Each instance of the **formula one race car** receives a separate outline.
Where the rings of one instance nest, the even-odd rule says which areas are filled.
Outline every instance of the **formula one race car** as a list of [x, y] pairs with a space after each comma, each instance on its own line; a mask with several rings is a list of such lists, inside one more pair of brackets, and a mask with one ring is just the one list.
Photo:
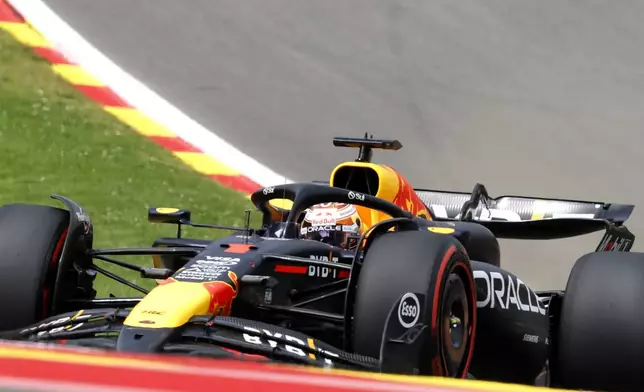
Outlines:
[[[530, 384], [547, 373], [551, 386], [611, 390], [639, 389], [644, 380], [640, 367], [644, 356], [644, 254], [629, 252], [635, 237], [622, 225], [634, 210], [632, 205], [519, 197], [491, 198], [482, 184], [465, 193], [413, 189], [404, 177], [390, 167], [370, 162], [373, 148], [397, 150], [403, 146], [398, 141], [335, 137], [334, 145], [359, 148], [358, 160], [339, 164], [332, 172], [329, 183], [293, 183], [260, 189], [251, 195], [251, 201], [264, 217], [260, 228], [219, 226], [193, 223], [188, 209], [150, 208], [149, 221], [178, 225], [177, 238], [159, 238], [151, 248], [117, 249], [93, 249], [93, 226], [86, 210], [70, 199], [55, 195], [67, 208], [11, 203], [0, 208], [0, 331], [1, 339], [48, 342], [121, 351], [243, 358], [367, 371], [477, 379]], [[573, 268], [565, 291], [537, 293], [516, 276], [502, 269], [497, 238], [550, 239], [580, 235], [604, 229], [606, 233], [595, 252], [582, 256]], [[144, 292], [143, 298], [96, 298], [93, 282], [98, 272]], [[99, 266], [98, 260], [140, 272], [141, 276], [159, 282], [149, 292]], [[212, 241], [181, 238], [181, 227], [185, 225], [232, 230], [234, 234]], [[114, 258], [126, 255], [152, 255], [155, 267], [141, 267]]]

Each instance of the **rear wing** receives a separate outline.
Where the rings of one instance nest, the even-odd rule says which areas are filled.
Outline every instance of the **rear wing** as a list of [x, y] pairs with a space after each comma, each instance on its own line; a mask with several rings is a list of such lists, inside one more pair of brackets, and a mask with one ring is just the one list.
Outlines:
[[[481, 199], [472, 211], [471, 220], [486, 227], [498, 238], [517, 239], [551, 239], [566, 238], [607, 230], [596, 251], [629, 251], [633, 244], [635, 236], [623, 225], [628, 219], [634, 210], [635, 205], [587, 201], [516, 196], [504, 196], [493, 198], [479, 194]], [[465, 204], [472, 201], [473, 193], [422, 189], [413, 189], [432, 215], [435, 221], [459, 221], [461, 212]], [[486, 193], [483, 185], [477, 183], [474, 193], [479, 189]], [[328, 181], [312, 181], [318, 184], [329, 185]]]
[[[623, 224], [633, 212], [634, 205], [613, 204], [598, 202], [558, 199], [551, 199], [514, 196], [503, 196], [495, 198], [488, 199], [487, 208], [481, 203], [473, 215], [473, 220], [478, 221], [494, 220], [499, 221], [520, 222], [547, 219], [592, 219], [606, 220], [619, 225]], [[436, 220], [458, 220], [462, 206], [472, 198], [472, 193], [415, 189], [416, 193], [429, 209]]]
[[[471, 220], [488, 227], [498, 238], [527, 239], [550, 239], [571, 237], [586, 234], [605, 229], [606, 233], [597, 250], [630, 250], [634, 241], [634, 236], [623, 225], [633, 212], [635, 205], [560, 199], [552, 199], [516, 196], [503, 196], [495, 198], [486, 198], [485, 203], [481, 201], [472, 211]], [[418, 189], [414, 190], [430, 211], [436, 221], [459, 221], [463, 205], [472, 199], [472, 193]]]

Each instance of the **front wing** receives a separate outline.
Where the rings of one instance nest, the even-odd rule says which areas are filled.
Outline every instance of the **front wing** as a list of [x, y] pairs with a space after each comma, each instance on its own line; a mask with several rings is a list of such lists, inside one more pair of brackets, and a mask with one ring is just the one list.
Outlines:
[[[195, 316], [187, 324], [168, 335], [167, 341], [156, 350], [157, 353], [174, 354], [220, 358], [234, 358], [302, 364], [314, 366], [377, 371], [381, 368], [377, 359], [349, 353], [337, 349], [325, 343], [295, 331], [251, 320], [221, 316], [214, 317]], [[45, 320], [28, 328], [0, 333], [0, 339], [21, 341], [50, 342], [54, 344], [89, 347], [128, 352], [128, 347], [118, 342], [120, 335], [130, 327], [122, 325], [130, 310], [116, 309], [96, 309], [62, 314]]]

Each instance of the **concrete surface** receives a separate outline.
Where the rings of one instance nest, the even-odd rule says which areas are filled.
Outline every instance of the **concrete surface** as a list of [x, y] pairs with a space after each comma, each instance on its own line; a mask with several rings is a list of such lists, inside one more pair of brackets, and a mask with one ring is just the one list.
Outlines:
[[[581, 1], [547, 0], [524, 2], [493, 0], [482, 1], [270, 0], [190, 0], [181, 2], [166, 0], [47, 0], [49, 5], [102, 52], [198, 121], [261, 162], [295, 180], [326, 179], [337, 162], [354, 157], [354, 151], [332, 147], [332, 135], [361, 136], [367, 131], [383, 138], [398, 138], [406, 147], [397, 153], [376, 153], [375, 158], [404, 172], [416, 187], [447, 188], [469, 191], [476, 181], [485, 183], [492, 195], [515, 194], [640, 203], [642, 186], [639, 176], [643, 161], [639, 144], [644, 137], [644, 26], [641, 22], [644, 3], [637, 1]], [[563, 288], [571, 265], [582, 252], [593, 250], [600, 235], [550, 242], [501, 243], [505, 266], [537, 288]], [[637, 208], [629, 227], [644, 234], [644, 219]]]

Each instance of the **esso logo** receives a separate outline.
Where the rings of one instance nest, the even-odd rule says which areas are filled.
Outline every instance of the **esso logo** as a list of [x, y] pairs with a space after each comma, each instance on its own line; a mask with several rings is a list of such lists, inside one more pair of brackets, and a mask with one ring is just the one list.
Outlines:
[[404, 317], [410, 317], [415, 318], [417, 314], [417, 306], [406, 303], [403, 303], [401, 314]]
[[402, 298], [399, 305], [398, 312], [398, 316], [400, 324], [405, 328], [410, 328], [414, 326], [417, 322], [420, 316], [420, 303], [417, 296], [413, 293], [406, 293]]

